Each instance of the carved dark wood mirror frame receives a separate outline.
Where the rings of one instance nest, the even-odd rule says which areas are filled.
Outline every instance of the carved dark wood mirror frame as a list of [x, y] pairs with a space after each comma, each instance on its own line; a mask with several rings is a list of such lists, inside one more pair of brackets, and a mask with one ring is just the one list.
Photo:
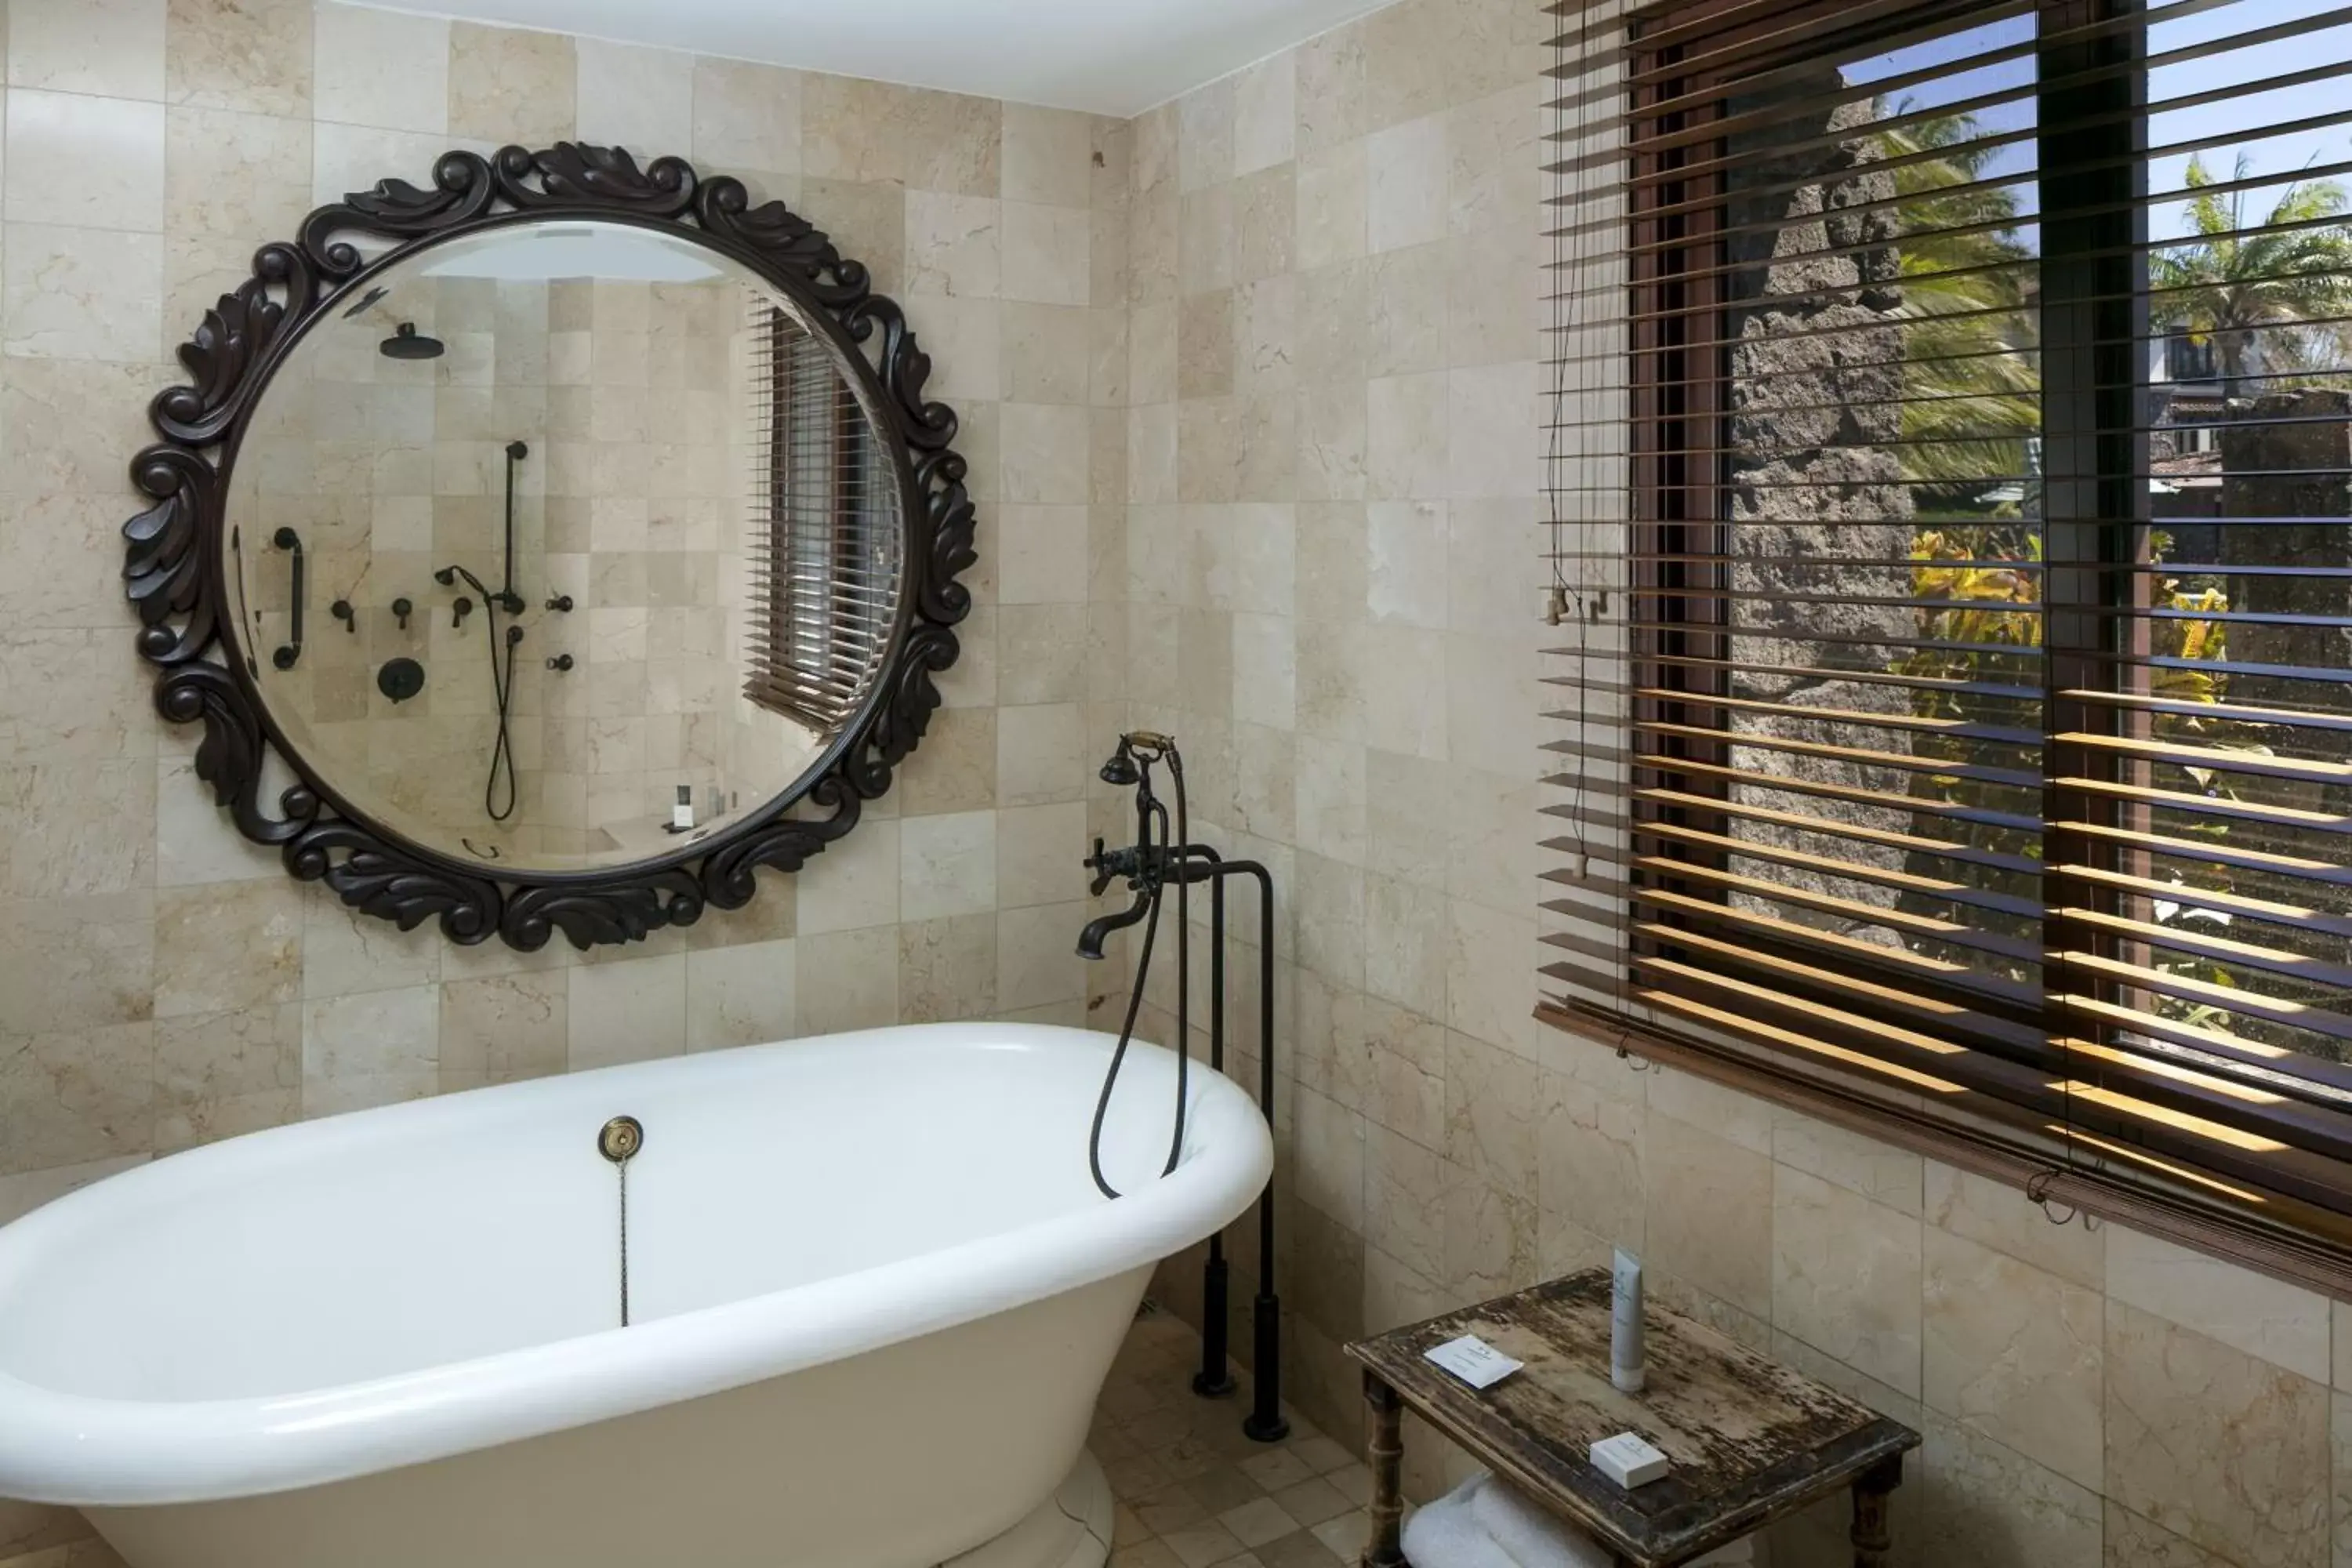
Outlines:
[[[326, 883], [349, 905], [411, 930], [431, 918], [453, 942], [475, 945], [495, 935], [520, 950], [539, 950], [558, 929], [577, 946], [629, 942], [751, 900], [761, 867], [789, 874], [856, 826], [865, 802], [882, 796], [940, 702], [934, 677], [954, 664], [971, 594], [957, 579], [976, 562], [973, 517], [952, 409], [923, 395], [930, 365], [895, 301], [871, 291], [867, 271], [780, 201], [756, 206], [734, 177], [701, 178], [685, 160], [665, 156], [641, 167], [626, 151], [561, 142], [545, 152], [508, 145], [490, 158], [454, 150], [435, 163], [430, 189], [393, 178], [310, 213], [296, 239], [259, 248], [252, 278], [218, 301], [178, 355], [193, 380], [158, 394], [149, 414], [162, 439], [134, 458], [131, 481], [153, 503], [125, 524], [127, 595], [140, 614], [139, 653], [160, 668], [154, 702], [169, 721], [204, 724], [195, 768], [247, 839], [278, 849], [293, 878]], [[285, 739], [260, 696], [226, 598], [222, 547], [228, 479], [247, 426], [274, 373], [308, 327], [409, 254], [455, 236], [541, 219], [589, 218], [681, 233], [739, 262], [796, 302], [828, 333], [879, 413], [901, 489], [907, 575], [889, 651], [861, 708], [798, 783], [765, 806], [688, 847], [619, 868], [531, 873], [463, 863], [382, 826], [334, 792]], [[265, 766], [274, 752], [298, 779], [268, 811], [261, 800]], [[346, 237], [357, 233], [391, 243], [372, 258]]]

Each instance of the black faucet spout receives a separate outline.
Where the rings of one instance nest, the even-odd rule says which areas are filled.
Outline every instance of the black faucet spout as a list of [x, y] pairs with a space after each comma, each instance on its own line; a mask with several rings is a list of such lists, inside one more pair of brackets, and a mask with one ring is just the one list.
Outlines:
[[1150, 891], [1139, 892], [1132, 905], [1127, 910], [1100, 916], [1087, 922], [1082, 931], [1076, 945], [1077, 955], [1087, 960], [1098, 961], [1106, 958], [1106, 941], [1111, 931], [1134, 925], [1143, 919], [1149, 910], [1152, 896]]

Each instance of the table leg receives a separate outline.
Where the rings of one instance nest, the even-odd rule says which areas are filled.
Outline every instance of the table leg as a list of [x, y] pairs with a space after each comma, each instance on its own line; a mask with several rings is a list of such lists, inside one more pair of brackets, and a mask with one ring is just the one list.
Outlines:
[[1402, 1431], [1402, 1405], [1397, 1393], [1369, 1370], [1364, 1376], [1365, 1396], [1374, 1416], [1370, 1449], [1373, 1485], [1370, 1504], [1370, 1535], [1360, 1561], [1362, 1568], [1410, 1568], [1401, 1548], [1400, 1531], [1402, 1506], [1401, 1485]]
[[1891, 1545], [1889, 1499], [1901, 1481], [1901, 1462], [1898, 1457], [1883, 1461], [1859, 1476], [1852, 1485], [1853, 1522], [1850, 1533], [1855, 1568], [1887, 1568]]

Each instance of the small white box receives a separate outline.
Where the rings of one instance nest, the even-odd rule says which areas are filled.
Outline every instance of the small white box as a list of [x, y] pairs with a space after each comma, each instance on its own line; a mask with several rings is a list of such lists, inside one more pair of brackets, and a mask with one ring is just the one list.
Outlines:
[[1594, 1442], [1590, 1448], [1590, 1463], [1621, 1487], [1630, 1489], [1664, 1478], [1669, 1470], [1668, 1456], [1633, 1433], [1626, 1432]]

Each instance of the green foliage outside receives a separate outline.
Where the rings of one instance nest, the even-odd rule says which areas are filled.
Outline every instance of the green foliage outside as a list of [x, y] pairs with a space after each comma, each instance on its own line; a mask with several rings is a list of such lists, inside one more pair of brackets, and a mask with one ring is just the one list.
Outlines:
[[[1939, 725], [1914, 742], [1915, 754], [2038, 773], [2041, 748], [2000, 732], [2032, 726], [2035, 704], [2000, 689], [2039, 689], [2042, 540], [2037, 467], [2041, 383], [2033, 249], [2021, 234], [2017, 186], [1984, 186], [1990, 156], [1969, 116], [1948, 116], [1890, 130], [1874, 139], [1895, 178], [1902, 228], [1918, 237], [1899, 240], [1905, 378], [1899, 461], [1917, 503], [1912, 590], [1922, 643], [1894, 668], [1916, 680], [1914, 716]], [[2345, 363], [2345, 332], [2328, 319], [2352, 313], [2352, 224], [2324, 221], [2347, 213], [2346, 193], [2331, 182], [2298, 182], [2275, 202], [2261, 235], [2244, 237], [2243, 193], [2223, 196], [2200, 163], [2191, 160], [2189, 243], [2159, 248], [2150, 258], [2152, 330], [2210, 340], [2234, 391], [2254, 372]], [[2186, 614], [2152, 622], [2152, 652], [2191, 663], [2227, 658], [2227, 622], [2200, 617], [2229, 609], [2226, 590], [2211, 576], [2194, 582], [2158, 578], [2156, 607]], [[2032, 816], [2041, 809], [2035, 793], [1954, 775], [1914, 775], [1914, 795], [1943, 803]], [[2259, 727], [2198, 714], [2155, 715], [2154, 737], [2225, 749], [2264, 750]], [[1958, 823], [1923, 812], [1917, 832], [1958, 837], [1981, 848], [2038, 859], [2040, 835]], [[2226, 678], [2192, 668], [2151, 670], [2150, 695], [2208, 705], [2227, 700]], [[2151, 783], [2196, 794], [2230, 790], [2229, 775], [2158, 764]], [[2156, 955], [2168, 971], [2231, 984], [2222, 967], [2182, 954]], [[2181, 1019], [2231, 1027], [2221, 1009], [2166, 1001], [2161, 1010]], [[2217, 863], [2192, 871], [2200, 886], [2231, 888], [2232, 870]], [[2209, 820], [2169, 829], [2223, 838], [2228, 824]], [[2149, 560], [2165, 561], [2170, 540], [2150, 529]], [[2195, 920], [2203, 913], [2185, 900], [2168, 918]], [[2032, 894], [2031, 879], [2011, 879], [2011, 890]]]
[[[2239, 384], [2252, 372], [2257, 339], [2268, 370], [2336, 366], [2342, 360], [2341, 317], [2352, 313], [2352, 230], [2338, 221], [2347, 212], [2347, 193], [2332, 180], [2297, 182], [2280, 195], [2257, 233], [2246, 234], [2245, 189], [2216, 192], [2216, 182], [2200, 158], [2191, 157], [2185, 182], [2196, 194], [2189, 203], [2189, 226], [2198, 243], [2158, 249], [2150, 258], [2151, 308], [2156, 321], [2212, 342], [2225, 383]], [[2251, 177], [2250, 161], [2240, 155], [2229, 184], [2235, 184]]]

